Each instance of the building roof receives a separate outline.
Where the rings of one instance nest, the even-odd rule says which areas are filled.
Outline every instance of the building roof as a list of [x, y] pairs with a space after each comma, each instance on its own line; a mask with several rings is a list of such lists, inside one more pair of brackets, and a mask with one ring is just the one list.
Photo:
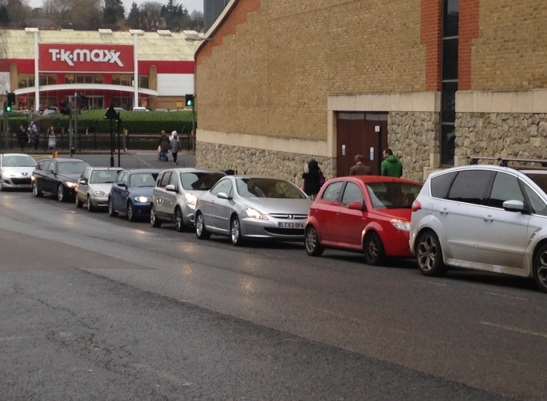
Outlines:
[[196, 57], [198, 52], [208, 44], [208, 39], [210, 39], [223, 24], [229, 17], [231, 13], [239, 1], [240, 0], [230, 0], [216, 20], [208, 30], [205, 35], [205, 39], [197, 46], [195, 51]]
[[[137, 55], [140, 61], [192, 61], [196, 50], [202, 41], [195, 39], [199, 37], [196, 32], [177, 32], [159, 31], [157, 32], [144, 32], [138, 38], [138, 46]], [[51, 30], [39, 30], [40, 43], [47, 44], [100, 44], [133, 45], [133, 38], [129, 31], [102, 33], [98, 31]], [[0, 59], [32, 59], [34, 42], [33, 35], [22, 30], [0, 30]]]

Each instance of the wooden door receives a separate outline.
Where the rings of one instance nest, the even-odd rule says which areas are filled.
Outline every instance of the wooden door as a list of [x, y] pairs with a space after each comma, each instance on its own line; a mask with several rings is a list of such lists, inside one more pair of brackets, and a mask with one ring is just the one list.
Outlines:
[[356, 155], [360, 154], [364, 156], [365, 164], [371, 168], [371, 174], [376, 175], [380, 175], [380, 166], [382, 159], [382, 153], [387, 147], [387, 113], [342, 112], [337, 113], [337, 176], [347, 176], [351, 167], [354, 163], [354, 159]]

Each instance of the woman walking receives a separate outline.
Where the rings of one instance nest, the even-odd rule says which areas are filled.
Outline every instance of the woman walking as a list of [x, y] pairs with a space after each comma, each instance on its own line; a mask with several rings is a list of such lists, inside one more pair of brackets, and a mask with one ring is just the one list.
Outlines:
[[177, 131], [175, 130], [171, 132], [170, 141], [170, 148], [173, 159], [174, 165], [178, 164], [178, 153], [181, 147]]

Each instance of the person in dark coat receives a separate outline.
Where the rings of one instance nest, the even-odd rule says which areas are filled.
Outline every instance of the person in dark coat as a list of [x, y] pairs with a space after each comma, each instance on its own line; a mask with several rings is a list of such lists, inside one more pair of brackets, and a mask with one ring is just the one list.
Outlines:
[[355, 156], [355, 163], [350, 169], [350, 173], [349, 171], [350, 176], [360, 176], [369, 175], [371, 172], [371, 168], [368, 166], [364, 164], [364, 156], [359, 154]]
[[325, 181], [325, 178], [321, 170], [317, 161], [313, 159], [308, 162], [308, 171], [303, 174], [302, 177], [304, 181], [304, 186], [303, 191], [309, 196], [313, 198], [318, 194], [321, 188]]
[[22, 152], [23, 150], [24, 152], [25, 147], [29, 142], [29, 138], [28, 136], [27, 129], [22, 125], [20, 125], [17, 134], [17, 138], [18, 144]]
[[168, 159], [167, 155], [170, 148], [170, 143], [169, 138], [166, 133], [163, 130], [160, 138], [159, 151], [159, 160], [164, 161], [168, 161]]

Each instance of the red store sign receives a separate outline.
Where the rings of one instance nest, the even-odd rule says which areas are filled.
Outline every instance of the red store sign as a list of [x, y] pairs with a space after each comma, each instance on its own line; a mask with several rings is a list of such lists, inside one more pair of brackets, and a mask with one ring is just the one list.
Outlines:
[[39, 68], [41, 72], [82, 72], [95, 73], [100, 72], [107, 73], [134, 72], [133, 46], [127, 45], [93, 45], [41, 44], [39, 50], [40, 57], [39, 64]]

